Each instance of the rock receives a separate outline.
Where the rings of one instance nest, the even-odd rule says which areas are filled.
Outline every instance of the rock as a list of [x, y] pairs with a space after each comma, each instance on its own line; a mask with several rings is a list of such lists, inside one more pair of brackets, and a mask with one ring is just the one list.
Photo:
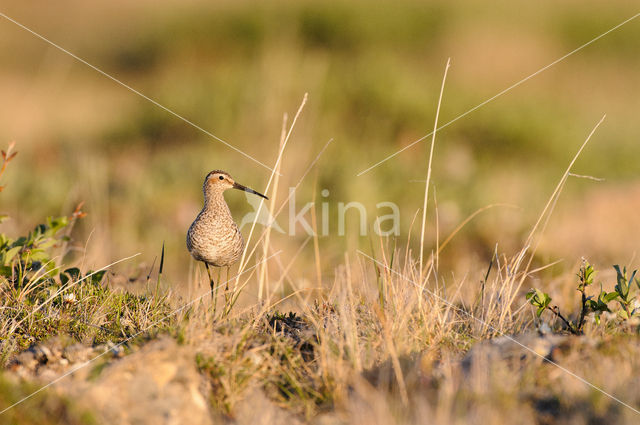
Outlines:
[[41, 344], [34, 346], [32, 346], [29, 350], [33, 352], [35, 358], [39, 364], [46, 364], [52, 356], [51, 350], [45, 345]]
[[117, 345], [110, 341], [107, 343], [107, 347], [108, 347], [110, 352], [113, 356], [115, 358], [120, 358], [124, 356], [124, 348], [122, 344], [117, 344]]
[[207, 399], [200, 389], [204, 387], [203, 379], [197, 371], [192, 352], [185, 347], [180, 347], [173, 339], [163, 338], [147, 344], [137, 351], [122, 358], [112, 361], [100, 369], [100, 360], [88, 367], [99, 371], [97, 377], [87, 380], [80, 375], [67, 382], [62, 382], [59, 386], [65, 393], [92, 408], [96, 415], [106, 423], [131, 424], [175, 424], [186, 423], [196, 425], [212, 423]]
[[94, 350], [91, 348], [79, 343], [75, 343], [64, 348], [62, 352], [62, 357], [70, 363], [74, 363], [83, 362], [93, 357]]
[[462, 364], [464, 370], [468, 371], [474, 364], [486, 361], [492, 362], [502, 360], [518, 363], [527, 359], [537, 359], [541, 361], [545, 359], [551, 360], [556, 348], [563, 345], [570, 337], [565, 335], [543, 334], [531, 332], [512, 336], [502, 336], [476, 343], [463, 359]]
[[235, 407], [236, 425], [266, 425], [275, 424], [302, 425], [302, 422], [292, 414], [281, 408], [271, 401], [267, 397], [261, 390], [254, 390], [243, 400], [238, 403]]
[[22, 367], [32, 371], [34, 370], [38, 363], [38, 361], [35, 356], [34, 351], [28, 350], [21, 353], [11, 362], [10, 367], [14, 368]]

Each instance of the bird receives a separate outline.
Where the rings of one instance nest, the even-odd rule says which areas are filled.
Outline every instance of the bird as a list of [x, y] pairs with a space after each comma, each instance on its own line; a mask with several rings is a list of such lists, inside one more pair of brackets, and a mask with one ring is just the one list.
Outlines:
[[245, 246], [245, 241], [238, 227], [234, 221], [223, 194], [228, 189], [236, 189], [257, 195], [268, 200], [268, 197], [252, 189], [238, 183], [227, 172], [220, 170], [213, 170], [207, 174], [203, 184], [204, 206], [188, 229], [186, 240], [187, 249], [193, 258], [204, 263], [208, 274], [213, 298], [214, 283], [209, 266], [218, 267], [229, 267], [238, 261], [241, 256]]

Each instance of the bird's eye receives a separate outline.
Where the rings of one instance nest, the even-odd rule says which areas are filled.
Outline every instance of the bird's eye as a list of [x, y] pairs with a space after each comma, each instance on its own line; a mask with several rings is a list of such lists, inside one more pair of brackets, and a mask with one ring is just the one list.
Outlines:
[[219, 180], [224, 180], [224, 178], [221, 174], [221, 176], [219, 176]]

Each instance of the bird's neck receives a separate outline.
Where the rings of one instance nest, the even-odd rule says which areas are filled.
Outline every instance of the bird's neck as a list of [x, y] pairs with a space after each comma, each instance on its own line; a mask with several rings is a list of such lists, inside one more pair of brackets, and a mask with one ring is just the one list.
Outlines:
[[203, 212], [205, 211], [219, 215], [221, 214], [230, 216], [230, 211], [226, 202], [222, 192], [213, 191], [209, 193], [205, 193]]

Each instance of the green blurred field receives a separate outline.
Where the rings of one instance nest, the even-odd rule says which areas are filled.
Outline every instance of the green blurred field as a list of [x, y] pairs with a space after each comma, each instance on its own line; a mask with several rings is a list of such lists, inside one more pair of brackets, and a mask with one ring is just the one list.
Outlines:
[[[452, 59], [439, 121], [443, 124], [638, 12], [633, 2], [495, 2], [381, 2], [207, 2], [194, 0], [186, 2], [112, 2], [100, 5], [65, 0], [54, 9], [15, 3], [3, 6], [2, 12], [270, 166], [275, 162], [284, 111], [292, 116], [306, 91], [310, 97], [285, 153], [278, 205], [325, 143], [334, 140], [312, 173], [304, 180], [296, 200], [301, 205], [329, 189], [331, 236], [319, 239], [323, 268], [330, 276], [347, 248], [368, 247], [371, 241], [354, 235], [335, 237], [336, 203], [358, 201], [368, 206], [372, 223], [378, 202], [393, 201], [401, 207], [402, 229], [398, 244], [405, 244], [413, 216], [422, 202], [428, 147], [424, 141], [359, 178], [355, 174], [431, 131], [446, 58]], [[89, 214], [74, 234], [79, 248], [87, 247], [88, 264], [99, 266], [140, 251], [137, 263], [151, 264], [166, 241], [168, 278], [181, 284], [190, 262], [183, 236], [201, 205], [201, 181], [210, 169], [224, 169], [249, 186], [262, 191], [270, 172], [2, 18], [0, 22], [0, 142], [16, 141], [20, 156], [7, 174], [0, 210], [13, 218], [0, 226], [0, 231], [12, 234], [29, 230], [44, 215], [68, 214], [80, 200]], [[604, 112], [608, 117], [575, 167], [575, 172], [607, 179], [605, 183], [570, 178], [540, 252], [540, 262], [567, 258], [558, 270], [567, 271], [582, 254], [597, 263], [630, 261], [637, 239], [638, 171], [640, 90], [640, 22], [635, 20], [438, 133], [434, 169], [440, 241], [475, 210], [496, 203], [512, 204], [518, 208], [495, 207], [479, 216], [463, 230], [443, 253], [443, 262], [463, 274], [488, 261], [497, 242], [501, 252], [512, 253], [522, 241], [578, 147]], [[291, 272], [296, 280], [313, 279], [313, 248], [309, 244]], [[291, 257], [306, 236], [274, 235], [275, 245]], [[250, 209], [241, 193], [226, 196], [235, 215], [239, 218]], [[435, 209], [430, 205], [429, 246], [435, 246]], [[287, 207], [279, 222], [287, 223]], [[358, 228], [353, 214], [350, 229]], [[415, 226], [412, 246], [417, 246]]]

